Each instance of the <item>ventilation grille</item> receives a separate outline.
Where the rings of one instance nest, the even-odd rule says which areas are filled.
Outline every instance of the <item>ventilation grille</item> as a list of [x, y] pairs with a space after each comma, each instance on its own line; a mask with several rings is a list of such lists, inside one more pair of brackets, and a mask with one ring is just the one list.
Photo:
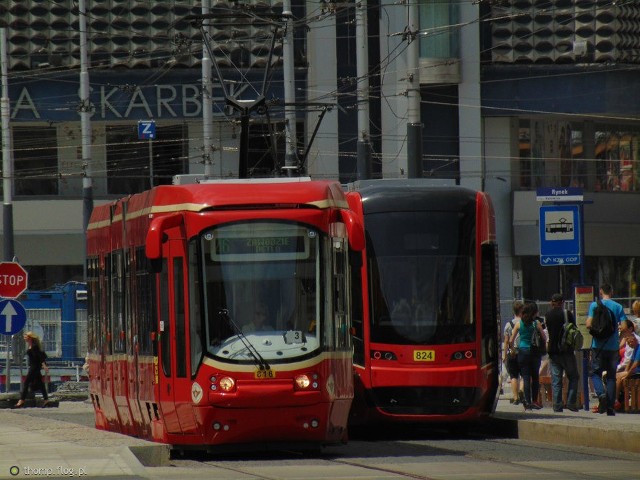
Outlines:
[[492, 8], [492, 61], [502, 63], [545, 63], [549, 64], [605, 62], [640, 63], [640, 2], [620, 2], [616, 5], [610, 0], [505, 0], [496, 2]]
[[[87, 0], [87, 31], [89, 63], [92, 67], [155, 68], [170, 65], [180, 67], [200, 67], [202, 54], [202, 38], [200, 30], [190, 22], [184, 20], [185, 16], [202, 14], [200, 1], [187, 1]], [[8, 28], [9, 69], [24, 70], [49, 67], [67, 68], [80, 66], [80, 47], [79, 20], [77, 2], [66, 0], [1, 0], [0, 5], [0, 25]], [[270, 45], [271, 29], [259, 20], [261, 14], [270, 15], [282, 13], [282, 2], [275, 0], [271, 2], [252, 1], [245, 3], [252, 6], [253, 17], [240, 17], [211, 20], [212, 46], [215, 60], [220, 67], [235, 66], [242, 68], [266, 66]], [[224, 2], [212, 2], [212, 8], [233, 12], [236, 4]], [[282, 47], [279, 41], [275, 50], [272, 63], [278, 62]]]

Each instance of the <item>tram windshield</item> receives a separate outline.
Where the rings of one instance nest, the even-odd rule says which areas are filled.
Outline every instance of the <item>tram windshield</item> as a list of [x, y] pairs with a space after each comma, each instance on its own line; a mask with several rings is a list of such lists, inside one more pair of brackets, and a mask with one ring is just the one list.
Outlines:
[[371, 324], [370, 328], [371, 342], [413, 345], [418, 344], [445, 344], [470, 342], [475, 340], [475, 330], [473, 314], [473, 270], [475, 231], [473, 220], [458, 212], [398, 212], [382, 214], [369, 214], [366, 219], [369, 265]]
[[322, 313], [319, 295], [322, 276], [321, 247], [322, 234], [313, 228], [292, 223], [256, 221], [223, 225], [206, 231], [201, 235], [203, 298], [202, 304], [205, 321], [206, 352], [219, 360], [242, 363], [285, 362], [315, 353], [320, 347], [320, 337]]

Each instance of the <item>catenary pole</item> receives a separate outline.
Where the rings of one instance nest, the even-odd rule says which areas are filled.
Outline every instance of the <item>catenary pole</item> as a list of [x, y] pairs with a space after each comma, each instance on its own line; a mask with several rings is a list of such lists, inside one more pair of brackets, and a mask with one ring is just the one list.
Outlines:
[[[0, 58], [2, 82], [1, 110], [0, 114], [2, 128], [3, 180], [3, 253], [5, 261], [13, 261], [14, 255], [13, 214], [13, 186], [12, 182], [13, 172], [10, 126], [10, 106], [8, 90], [8, 64], [7, 41], [7, 28], [0, 28]], [[11, 391], [11, 357], [10, 352], [13, 345], [13, 335], [6, 336], [6, 351], [5, 378], [6, 392]]]
[[[78, 4], [79, 10], [80, 62], [80, 108], [81, 130], [82, 152], [82, 162], [84, 171], [83, 180], [83, 228], [85, 241], [83, 243], [83, 258], [86, 258], [86, 238], [89, 221], [93, 206], [92, 164], [91, 145], [91, 126], [90, 122], [91, 108], [89, 89], [88, 56], [87, 27], [87, 19], [86, 0], [79, 0]], [[87, 280], [87, 275], [86, 262], [83, 262], [84, 268], [84, 279]]]
[[356, 3], [356, 40], [357, 62], [357, 89], [358, 121], [357, 164], [357, 173], [358, 179], [371, 179], [369, 111], [369, 88], [368, 65], [368, 55], [367, 0], [362, 0]]
[[293, 15], [291, 7], [291, 0], [284, 0], [282, 16], [285, 20], [285, 32], [283, 40], [283, 67], [285, 106], [285, 141], [286, 145], [285, 154], [285, 170], [287, 176], [291, 176], [293, 172], [297, 169], [297, 150], [296, 146], [297, 142], [296, 124], [295, 95], [295, 80], [294, 57], [293, 30]]
[[407, 52], [407, 72], [406, 76], [407, 84], [407, 99], [408, 103], [407, 110], [407, 166], [409, 178], [418, 178], [422, 177], [422, 127], [420, 111], [421, 96], [420, 91], [419, 50], [418, 33], [419, 7], [418, 0], [408, 0], [408, 24], [407, 39], [408, 43]]
[[3, 179], [3, 255], [4, 261], [12, 261], [14, 257], [13, 207], [13, 168], [10, 127], [10, 103], [8, 91], [8, 67], [7, 34], [6, 28], [0, 28], [0, 57], [2, 81], [1, 116], [2, 131]]
[[[212, 120], [213, 115], [212, 108], [212, 59], [210, 56], [210, 49], [203, 45], [202, 54], [202, 95], [203, 117], [203, 151], [204, 175], [206, 179], [210, 178], [213, 173], [212, 150], [213, 125]], [[202, 28], [203, 36], [203, 43], [210, 41], [210, 20], [206, 19], [211, 10], [211, 0], [202, 0], [202, 14], [204, 17]]]

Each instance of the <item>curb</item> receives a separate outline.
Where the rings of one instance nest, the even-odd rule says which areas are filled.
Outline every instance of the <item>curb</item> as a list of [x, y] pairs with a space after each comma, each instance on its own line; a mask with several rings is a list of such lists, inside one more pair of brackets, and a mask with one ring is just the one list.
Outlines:
[[533, 441], [566, 445], [608, 449], [633, 453], [640, 453], [640, 432], [636, 432], [610, 429], [603, 429], [601, 425], [594, 427], [582, 425], [568, 425], [562, 424], [556, 425], [545, 422], [539, 422], [528, 420], [518, 420], [517, 425], [517, 434], [519, 439]]
[[153, 444], [151, 445], [143, 445], [145, 446], [133, 445], [128, 447], [129, 450], [143, 466], [148, 467], [170, 466], [170, 450], [169, 445], [161, 444]]
[[607, 449], [632, 453], [640, 453], [640, 431], [634, 428], [626, 429], [617, 428], [613, 425], [608, 426], [601, 423], [594, 425], [586, 425], [577, 418], [566, 420], [540, 419], [518, 419], [505, 414], [494, 414], [492, 425], [498, 427], [500, 434], [510, 438], [516, 438], [523, 440], [574, 446]]

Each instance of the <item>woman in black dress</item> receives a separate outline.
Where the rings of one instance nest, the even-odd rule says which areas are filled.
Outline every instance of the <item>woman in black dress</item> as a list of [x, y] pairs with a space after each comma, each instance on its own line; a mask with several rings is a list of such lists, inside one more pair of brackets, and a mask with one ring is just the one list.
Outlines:
[[47, 373], [49, 369], [45, 362], [46, 357], [42, 349], [39, 337], [34, 333], [29, 330], [23, 337], [27, 344], [27, 352], [29, 367], [27, 375], [24, 382], [20, 400], [16, 403], [16, 408], [23, 407], [30, 385], [35, 388], [39, 387], [41, 391], [44, 400], [43, 407], [49, 403], [48, 396], [41, 371], [43, 367]]

